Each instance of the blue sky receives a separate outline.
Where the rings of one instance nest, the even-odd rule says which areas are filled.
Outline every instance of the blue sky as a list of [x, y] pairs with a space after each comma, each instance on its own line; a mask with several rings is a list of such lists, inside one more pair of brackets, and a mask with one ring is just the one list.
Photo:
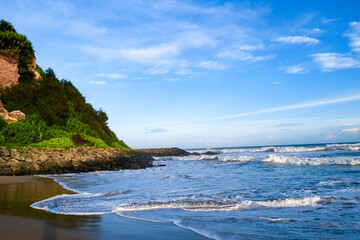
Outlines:
[[53, 68], [60, 79], [71, 80], [95, 108], [100, 108], [108, 114], [110, 126], [120, 138], [133, 147], [164, 147], [177, 146], [186, 148], [286, 144], [355, 141], [360, 141], [360, 1], [230, 1], [178, 1], [174, 0], [140, 1], [88, 1], [0, 0], [0, 18], [11, 22], [19, 32], [27, 36], [35, 48], [38, 64], [44, 69]]

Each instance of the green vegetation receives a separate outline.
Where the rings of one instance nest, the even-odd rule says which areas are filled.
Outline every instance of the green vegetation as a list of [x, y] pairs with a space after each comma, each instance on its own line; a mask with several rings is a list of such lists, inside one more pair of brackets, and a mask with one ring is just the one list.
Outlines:
[[111, 131], [107, 124], [108, 116], [101, 110], [95, 110], [91, 104], [87, 103], [84, 97], [70, 81], [64, 80], [59, 80], [52, 69], [44, 71], [38, 66], [36, 70], [40, 73], [42, 80], [36, 82], [34, 75], [28, 68], [34, 57], [34, 53], [31, 43], [27, 40], [25, 36], [18, 34], [10, 23], [1, 20], [0, 25], [0, 54], [6, 54], [18, 60], [19, 64], [20, 83], [10, 88], [0, 88], [0, 98], [4, 106], [8, 111], [19, 110], [26, 114], [26, 119], [14, 123], [8, 124], [0, 117], [0, 144], [10, 146], [23, 146], [30, 145], [40, 147], [66, 147], [79, 146], [114, 147], [118, 148], [129, 149], [127, 145], [116, 137], [115, 133]]

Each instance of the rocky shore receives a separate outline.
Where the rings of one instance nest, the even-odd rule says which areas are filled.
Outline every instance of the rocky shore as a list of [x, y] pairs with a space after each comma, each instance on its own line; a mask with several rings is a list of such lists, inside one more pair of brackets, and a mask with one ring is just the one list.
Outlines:
[[19, 150], [14, 148], [9, 151], [4, 147], [0, 147], [0, 176], [24, 175], [47, 174], [54, 174], [73, 173], [99, 171], [105, 170], [114, 171], [124, 169], [140, 169], [154, 166], [153, 163], [153, 157], [176, 156], [187, 156], [192, 154], [179, 148], [166, 148], [148, 149], [124, 150], [113, 148], [76, 147], [67, 149], [63, 148], [44, 148], [40, 149], [32, 147], [26, 147]]
[[29, 147], [24, 148], [20, 150], [12, 149], [9, 151], [4, 147], [0, 147], [0, 175], [8, 176], [15, 175], [53, 174], [72, 173], [97, 171], [106, 170], [135, 169], [139, 169], [153, 166], [153, 159], [150, 155], [132, 150], [125, 150], [110, 148], [76, 147], [78, 148], [62, 149], [61, 148], [55, 149], [40, 149]]
[[145, 149], [139, 149], [135, 150], [136, 152], [144, 154], [155, 157], [175, 156], [187, 156], [192, 154], [180, 148], [172, 147], [174, 148], [163, 148]]

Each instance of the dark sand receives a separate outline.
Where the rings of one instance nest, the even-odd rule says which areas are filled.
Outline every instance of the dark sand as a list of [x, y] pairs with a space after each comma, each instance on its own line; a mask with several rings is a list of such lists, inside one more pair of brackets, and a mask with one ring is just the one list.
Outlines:
[[69, 239], [112, 239], [179, 239], [208, 239], [193, 232], [179, 228], [170, 223], [155, 223], [122, 218], [114, 214], [86, 216], [77, 216], [53, 214], [44, 211], [31, 208], [30, 205], [35, 202], [60, 194], [71, 194], [72, 192], [63, 188], [57, 183], [51, 179], [31, 176], [11, 177], [0, 176], [0, 239], [27, 239], [31, 240], [52, 239], [56, 240]]

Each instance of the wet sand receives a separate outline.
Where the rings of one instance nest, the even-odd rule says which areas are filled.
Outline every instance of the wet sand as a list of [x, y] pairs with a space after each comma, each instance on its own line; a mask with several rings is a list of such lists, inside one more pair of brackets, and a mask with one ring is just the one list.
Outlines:
[[170, 223], [155, 223], [122, 218], [114, 214], [82, 216], [77, 216], [54, 214], [31, 208], [30, 205], [35, 202], [57, 195], [64, 194], [72, 194], [72, 191], [67, 190], [51, 179], [39, 177], [25, 176], [18, 177], [14, 176], [8, 177], [0, 176], [0, 227], [1, 239], [58, 239], [56, 240], [68, 239], [140, 239], [208, 239], [193, 232], [179, 228]]

